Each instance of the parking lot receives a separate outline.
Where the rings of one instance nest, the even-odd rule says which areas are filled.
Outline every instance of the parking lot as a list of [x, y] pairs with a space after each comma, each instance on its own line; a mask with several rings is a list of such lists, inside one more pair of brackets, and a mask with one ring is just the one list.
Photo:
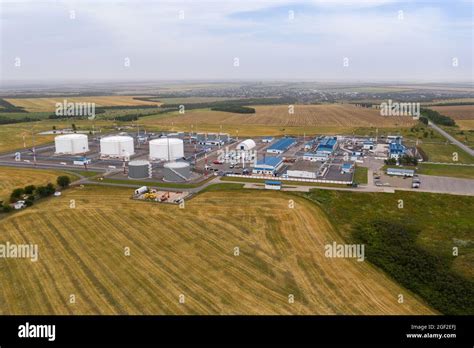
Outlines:
[[420, 190], [424, 190], [443, 193], [450, 193], [470, 195], [474, 195], [474, 181], [469, 179], [453, 178], [423, 175], [419, 175], [421, 182]]

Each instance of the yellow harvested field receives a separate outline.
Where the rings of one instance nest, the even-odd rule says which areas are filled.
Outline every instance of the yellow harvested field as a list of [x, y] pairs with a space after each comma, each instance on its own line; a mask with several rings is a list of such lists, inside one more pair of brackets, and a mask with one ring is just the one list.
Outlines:
[[474, 105], [457, 105], [455, 106], [434, 106], [430, 108], [438, 112], [443, 115], [453, 118], [455, 120], [474, 120]]
[[61, 171], [18, 168], [6, 167], [0, 167], [0, 200], [7, 200], [12, 190], [15, 188], [23, 187], [29, 185], [36, 185], [34, 186], [45, 185], [48, 183], [56, 184], [57, 177], [61, 175], [72, 175]]
[[196, 125], [200, 127], [203, 125], [231, 125], [240, 126], [255, 125], [289, 127], [368, 127], [372, 126], [381, 127], [407, 127], [413, 125], [414, 121], [409, 117], [387, 117], [381, 116], [379, 111], [375, 109], [363, 108], [345, 104], [335, 104], [331, 105], [295, 105], [293, 114], [289, 114], [289, 106], [283, 105], [255, 106], [256, 114], [242, 114], [216, 111], [212, 111], [208, 109], [193, 110], [187, 111], [185, 115], [174, 113], [164, 117], [155, 118], [151, 116], [142, 119], [145, 124], [176, 125]]
[[[5, 259], [0, 262], [2, 285], [0, 289], [0, 314], [436, 314], [433, 310], [368, 263], [345, 258], [325, 258], [324, 246], [330, 242], [343, 242], [322, 211], [309, 201], [280, 192], [222, 191], [204, 193], [188, 201], [184, 209], [171, 205], [135, 201], [130, 199], [131, 189], [90, 186], [68, 189], [62, 197], [50, 199], [0, 221], [1, 242], [39, 244], [39, 258], [37, 262], [24, 259]], [[295, 209], [288, 208], [289, 198], [295, 199]], [[398, 294], [404, 294], [404, 303], [398, 304]], [[76, 208], [70, 208], [70, 199], [75, 199]], [[75, 295], [75, 304], [69, 303], [70, 295]], [[239, 256], [233, 255], [238, 246]], [[293, 294], [295, 303], [288, 300]]]
[[56, 103], [63, 103], [64, 101], [76, 103], [95, 103], [95, 107], [114, 106], [129, 106], [162, 105], [158, 102], [152, 102], [133, 99], [138, 96], [91, 96], [89, 97], [62, 97], [40, 98], [7, 98], [5, 100], [16, 106], [25, 108], [29, 112], [42, 112], [55, 111], [56, 107]]
[[461, 130], [474, 130], [474, 119], [469, 119], [471, 120], [456, 120], [456, 124], [458, 125]]

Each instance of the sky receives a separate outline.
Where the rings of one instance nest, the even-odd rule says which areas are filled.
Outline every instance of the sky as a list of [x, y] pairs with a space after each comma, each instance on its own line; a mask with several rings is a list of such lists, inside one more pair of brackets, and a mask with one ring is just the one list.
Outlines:
[[473, 82], [473, 1], [380, 0], [376, 1], [326, 0], [291, 1], [275, 0], [134, 0], [118, 1], [108, 0], [48, 1], [0, 0], [0, 81], [39, 81], [43, 82], [65, 80], [103, 81], [152, 80], [259, 80], [358, 81], [362, 82], [381, 81]]

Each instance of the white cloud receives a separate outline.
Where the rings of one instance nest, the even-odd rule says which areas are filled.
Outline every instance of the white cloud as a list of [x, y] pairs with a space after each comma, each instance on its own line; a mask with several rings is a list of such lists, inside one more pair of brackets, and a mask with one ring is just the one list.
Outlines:
[[[280, 78], [323, 77], [391, 78], [403, 76], [436, 76], [460, 78], [472, 69], [472, 22], [450, 18], [438, 7], [421, 5], [404, 12], [404, 19], [399, 21], [397, 9], [382, 7], [394, 1], [312, 1], [314, 12], [296, 11], [295, 21], [289, 22], [284, 8], [280, 16], [248, 16], [235, 14], [278, 12], [277, 7], [290, 4], [297, 9], [299, 5], [288, 1], [241, 0], [237, 1], [171, 1], [68, 1], [50, 4], [43, 2], [5, 3], [0, 18], [3, 31], [2, 68], [7, 79], [76, 77], [115, 78], [246, 78]], [[458, 56], [465, 65], [454, 71], [448, 65], [452, 56]], [[23, 56], [25, 64], [21, 69], [12, 68], [12, 57]], [[341, 69], [342, 57], [350, 57], [350, 69]], [[233, 69], [232, 57], [241, 57], [241, 68]], [[126, 71], [121, 63], [126, 56], [131, 58], [131, 67]], [[68, 19], [69, 10], [74, 10], [77, 18], [73, 21]], [[179, 19], [180, 10], [184, 11], [184, 20]]]

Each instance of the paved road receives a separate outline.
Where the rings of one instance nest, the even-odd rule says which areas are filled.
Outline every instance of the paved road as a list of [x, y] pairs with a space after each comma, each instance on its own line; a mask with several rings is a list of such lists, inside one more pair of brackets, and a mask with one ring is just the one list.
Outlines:
[[430, 121], [429, 122], [429, 126], [430, 126], [446, 138], [452, 143], [456, 145], [472, 156], [474, 156], [474, 150], [470, 148], [461, 142], [456, 139], [445, 131]]

